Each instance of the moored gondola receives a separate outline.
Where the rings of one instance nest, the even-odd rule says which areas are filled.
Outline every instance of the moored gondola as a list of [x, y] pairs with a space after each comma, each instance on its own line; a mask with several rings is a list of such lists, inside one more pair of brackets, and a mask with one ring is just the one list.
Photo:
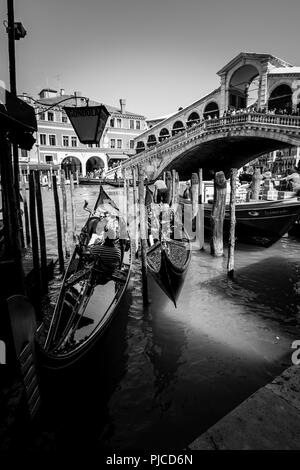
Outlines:
[[[114, 317], [124, 312], [124, 306], [126, 302], [126, 294], [131, 272], [131, 262], [129, 253], [130, 241], [124, 222], [119, 216], [118, 208], [105, 192], [101, 185], [99, 196], [94, 208], [80, 234], [79, 242], [76, 246], [66, 271], [47, 335], [44, 344], [39, 346], [39, 353], [42, 365], [51, 368], [62, 368], [72, 364], [84, 356], [99, 340], [104, 333]], [[121, 236], [114, 241], [116, 252], [121, 253], [120, 263], [109, 270], [92, 250], [95, 245], [91, 244], [97, 237], [102, 229], [106, 230], [108, 225], [113, 225], [120, 231]], [[126, 233], [126, 239], [122, 236]]]
[[[190, 242], [180, 220], [176, 215], [176, 211], [169, 208], [168, 215], [164, 221], [159, 210], [157, 212], [157, 237], [152, 246], [149, 246], [147, 253], [147, 263], [148, 271], [153, 278], [174, 304], [176, 306], [180, 293], [184, 283], [191, 257], [191, 249]], [[152, 210], [153, 198], [149, 187], [146, 188], [145, 204], [148, 210], [148, 227], [149, 243], [151, 239], [151, 225], [153, 221]], [[159, 205], [155, 206], [159, 209]]]

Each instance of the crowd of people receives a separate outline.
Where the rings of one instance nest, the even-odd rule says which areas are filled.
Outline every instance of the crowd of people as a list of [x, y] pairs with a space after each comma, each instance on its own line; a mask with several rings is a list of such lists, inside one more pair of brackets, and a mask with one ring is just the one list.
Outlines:
[[[300, 176], [299, 172], [300, 168], [298, 167], [292, 167], [287, 169], [284, 176], [274, 178], [276, 177], [273, 175], [271, 170], [266, 168], [261, 172], [262, 181], [267, 180], [278, 181], [281, 190], [292, 191], [300, 195]], [[239, 176], [239, 180], [241, 184], [246, 183], [251, 183], [253, 174], [255, 169], [252, 167], [247, 167], [249, 168], [244, 167], [242, 172]]]

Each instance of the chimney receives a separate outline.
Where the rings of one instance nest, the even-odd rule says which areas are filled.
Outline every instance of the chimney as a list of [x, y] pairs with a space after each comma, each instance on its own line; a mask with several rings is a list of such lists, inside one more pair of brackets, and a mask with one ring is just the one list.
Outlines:
[[82, 92], [80, 91], [74, 91], [74, 96], [79, 97], [83, 96], [82, 95]]
[[124, 114], [125, 112], [126, 101], [127, 100], [123, 99], [118, 100], [120, 101], [120, 104], [121, 114]]
[[65, 91], [62, 87], [62, 89], [60, 89], [60, 96], [61, 96], [65, 95]]

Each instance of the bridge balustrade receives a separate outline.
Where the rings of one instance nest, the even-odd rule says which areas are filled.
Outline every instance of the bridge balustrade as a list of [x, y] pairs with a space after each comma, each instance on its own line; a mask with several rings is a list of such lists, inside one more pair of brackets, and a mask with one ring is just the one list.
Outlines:
[[204, 120], [191, 126], [187, 125], [184, 129], [172, 136], [168, 137], [167, 136], [162, 140], [153, 145], [150, 146], [142, 152], [145, 156], [149, 153], [168, 145], [168, 144], [182, 141], [182, 137], [186, 137], [203, 132], [204, 135], [206, 131], [213, 129], [229, 127], [233, 125], [239, 125], [243, 126], [247, 123], [263, 123], [276, 126], [283, 126], [300, 128], [300, 116], [271, 114], [269, 113], [243, 112], [245, 113], [238, 113], [233, 115], [229, 115], [218, 118]]

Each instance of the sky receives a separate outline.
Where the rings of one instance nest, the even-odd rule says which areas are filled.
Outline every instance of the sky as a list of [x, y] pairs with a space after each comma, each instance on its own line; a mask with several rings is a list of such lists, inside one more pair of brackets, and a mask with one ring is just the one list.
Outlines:
[[[130, 111], [141, 114], [149, 118], [164, 116], [190, 104], [219, 86], [218, 71], [240, 52], [270, 53], [300, 67], [300, 0], [85, 0], [14, 0], [15, 21], [21, 21], [27, 31], [26, 37], [16, 42], [17, 89], [19, 93], [26, 92], [35, 97], [42, 88], [50, 87], [57, 90], [64, 88], [66, 93], [72, 93], [76, 90], [89, 97], [103, 103], [118, 107], [120, 98], [126, 98], [126, 108]], [[7, 18], [7, 0], [0, 0], [0, 80], [9, 83], [7, 34], [3, 23]]]

